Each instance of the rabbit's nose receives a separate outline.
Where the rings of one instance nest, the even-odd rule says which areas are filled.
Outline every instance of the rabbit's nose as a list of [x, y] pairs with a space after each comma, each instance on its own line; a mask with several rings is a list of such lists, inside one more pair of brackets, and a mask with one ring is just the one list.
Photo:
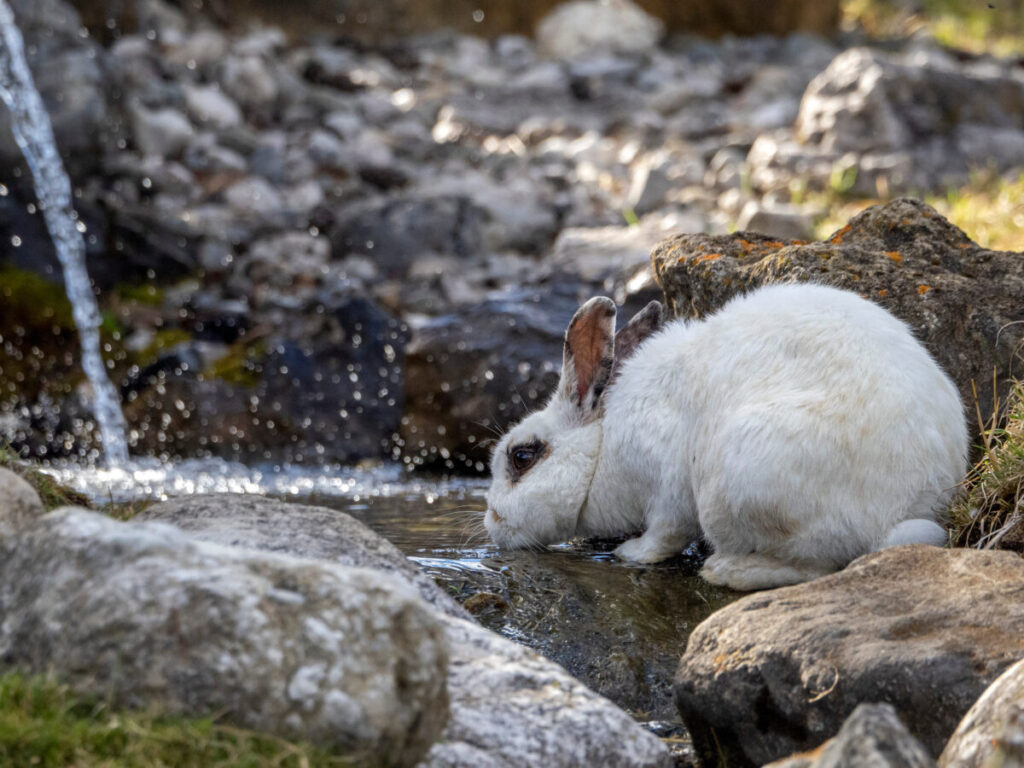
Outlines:
[[490, 521], [496, 523], [501, 522], [501, 516], [497, 512], [492, 509], [487, 509], [487, 516]]

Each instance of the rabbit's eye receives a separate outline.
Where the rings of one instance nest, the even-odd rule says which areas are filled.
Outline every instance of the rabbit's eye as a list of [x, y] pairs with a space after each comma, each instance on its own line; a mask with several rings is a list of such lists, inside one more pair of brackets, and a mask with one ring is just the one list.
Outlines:
[[546, 444], [540, 441], [528, 443], [511, 446], [508, 451], [508, 465], [513, 481], [517, 480], [537, 462], [545, 454]]

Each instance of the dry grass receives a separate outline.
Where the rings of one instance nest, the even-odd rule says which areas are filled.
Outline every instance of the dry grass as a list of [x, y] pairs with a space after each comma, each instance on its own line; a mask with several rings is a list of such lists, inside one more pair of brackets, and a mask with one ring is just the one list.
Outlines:
[[[1024, 174], [1014, 179], [1006, 179], [994, 174], [978, 172], [966, 187], [949, 191], [944, 195], [925, 195], [924, 200], [963, 231], [980, 246], [995, 250], [1024, 251]], [[886, 201], [877, 199], [863, 199], [851, 200], [834, 191], [828, 193], [816, 202], [830, 213], [816, 225], [816, 236], [822, 240], [846, 224], [850, 218], [866, 208]]]
[[983, 430], [984, 454], [968, 475], [965, 492], [952, 508], [950, 514], [950, 525], [953, 545], [983, 549], [1009, 549], [1024, 554], [1024, 447], [1024, 385], [1016, 383], [1010, 398], [1005, 424], [1000, 427], [992, 426], [998, 423], [998, 413], [992, 414], [987, 421], [987, 428]]
[[842, 0], [842, 25], [847, 30], [859, 29], [873, 38], [901, 38], [917, 34], [928, 34], [942, 45], [979, 54], [992, 54], [1000, 56], [1012, 56], [1024, 53], [1024, 2], [1020, 0], [917, 0], [910, 2], [903, 0]]

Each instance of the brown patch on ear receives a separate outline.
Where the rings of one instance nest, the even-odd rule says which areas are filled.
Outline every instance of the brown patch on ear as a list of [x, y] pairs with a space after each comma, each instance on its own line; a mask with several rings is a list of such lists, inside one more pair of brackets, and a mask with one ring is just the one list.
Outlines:
[[[580, 407], [591, 408], [595, 406], [609, 378], [614, 352], [614, 340], [612, 336], [616, 312], [614, 303], [606, 297], [595, 297], [582, 306], [574, 316], [566, 332], [564, 346], [563, 379], [570, 379], [562, 382], [565, 394], [573, 396]], [[590, 390], [594, 391], [593, 402], [588, 405], [585, 398]]]
[[633, 356], [641, 344], [650, 336], [659, 330], [663, 324], [663, 308], [660, 302], [652, 301], [641, 310], [635, 314], [628, 324], [615, 335], [614, 344], [614, 363], [612, 374], [612, 381], [623, 362]]

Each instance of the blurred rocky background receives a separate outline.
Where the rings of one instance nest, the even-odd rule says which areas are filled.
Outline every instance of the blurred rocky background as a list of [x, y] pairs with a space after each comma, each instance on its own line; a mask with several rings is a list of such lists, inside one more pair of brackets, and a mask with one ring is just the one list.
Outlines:
[[[167, 457], [220, 456], [248, 461], [351, 462], [393, 459], [434, 469], [481, 473], [493, 435], [546, 397], [558, 376], [563, 328], [580, 300], [603, 292], [632, 310], [659, 296], [648, 254], [667, 235], [750, 231], [789, 241], [826, 237], [867, 204], [910, 194], [926, 199], [987, 249], [1024, 249], [1024, 3], [880, 0], [659, 2], [361, 2], [278, 3], [265, 0], [13, 1], [13, 6], [73, 184], [90, 270], [104, 314], [105, 353], [125, 406], [133, 453]], [[32, 458], [93, 455], [96, 443], [71, 317], [50, 243], [21, 156], [5, 125], [0, 135], [0, 439]]]

